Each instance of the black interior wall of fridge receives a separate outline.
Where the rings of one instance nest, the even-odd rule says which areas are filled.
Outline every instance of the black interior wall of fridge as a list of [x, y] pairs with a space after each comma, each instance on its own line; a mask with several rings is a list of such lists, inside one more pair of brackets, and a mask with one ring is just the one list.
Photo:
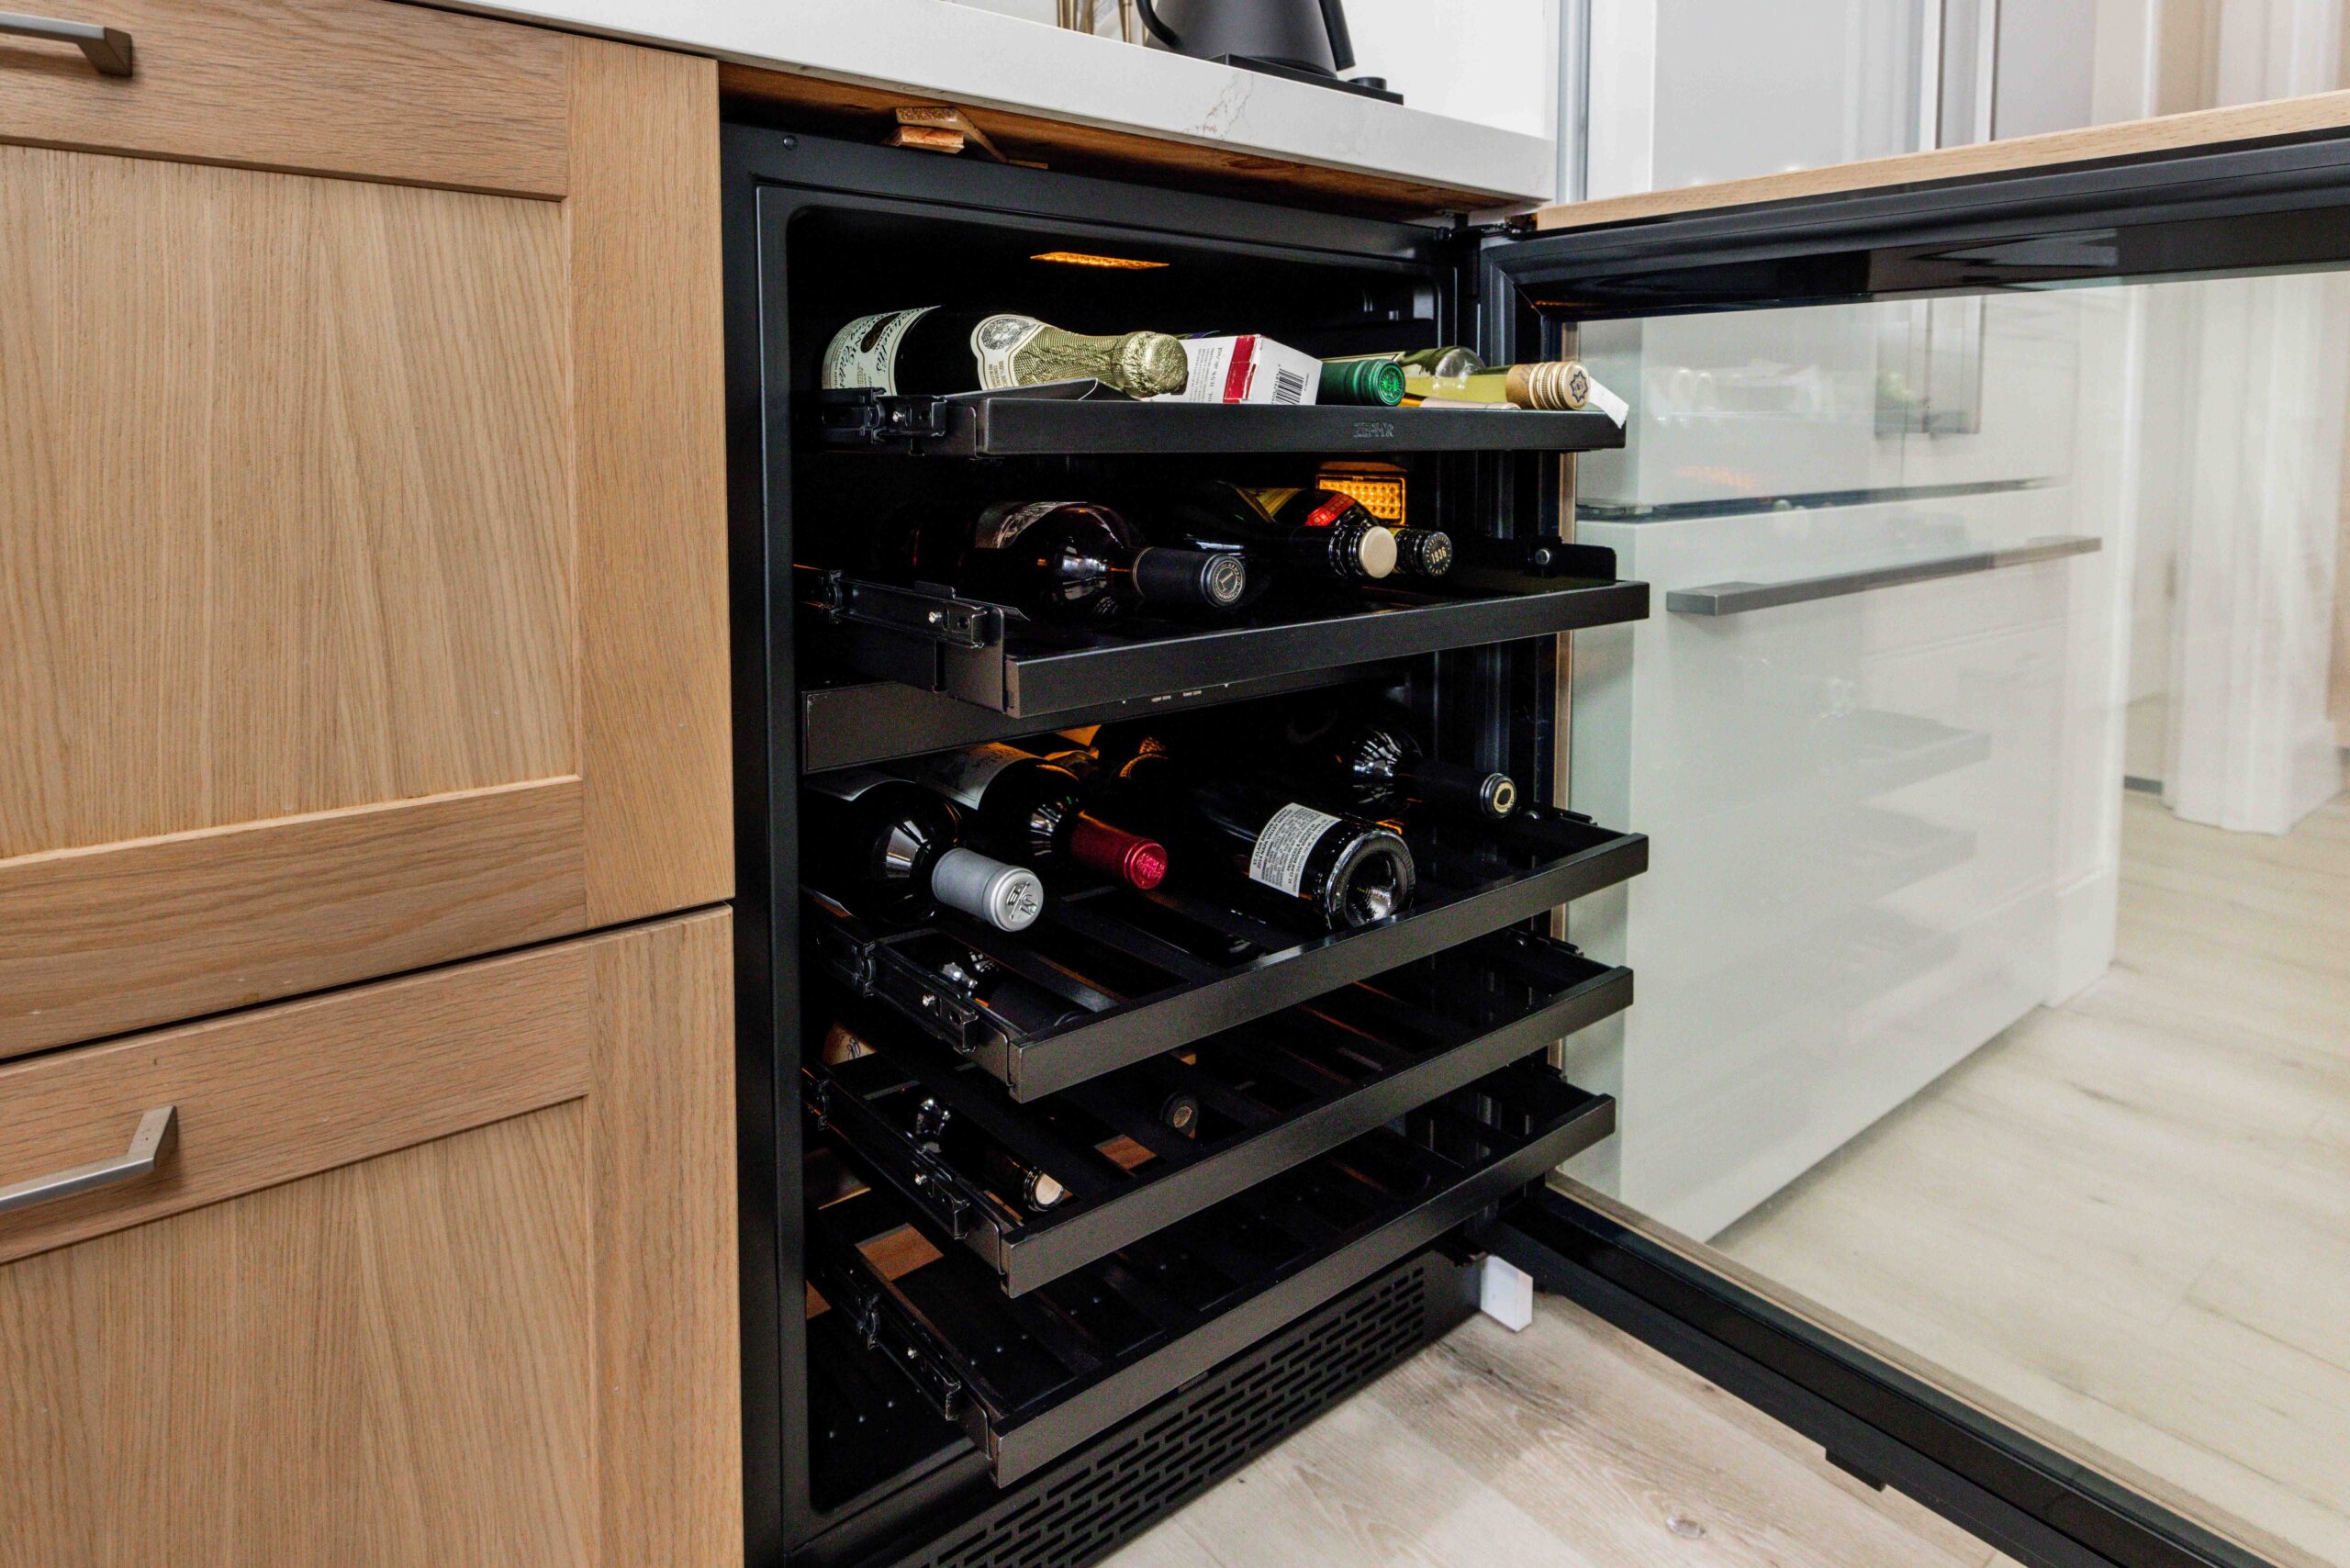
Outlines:
[[[1080, 433], [1006, 457], [824, 453], [812, 362], [834, 326], [862, 312], [946, 301], [1027, 310], [1077, 330], [1261, 330], [1313, 353], [1516, 340], [1518, 318], [1480, 308], [1477, 237], [728, 126], [724, 141], [737, 778], [738, 1032], [747, 1534], [750, 1562], [1076, 1562], [1146, 1522], [1460, 1317], [1463, 1254], [1440, 1249], [1456, 1227], [1605, 1131], [1613, 1108], [1547, 1078], [1475, 1077], [1630, 999], [1630, 980], [1549, 941], [1542, 911], [1645, 865], [1645, 843], [1561, 814], [1528, 812], [1521, 851], [1478, 846], [1454, 896], [1385, 931], [1257, 955], [1238, 1014], [1184, 975], [1158, 1005], [1175, 1039], [1367, 981], [1486, 936], [1528, 945], [1483, 962], [1488, 1012], [1435, 1024], [1427, 1068], [1406, 1056], [1331, 1101], [1285, 1101], [1259, 1135], [1217, 1148], [1226, 1168], [1104, 1205], [1101, 1244], [1035, 1237], [924, 1265], [920, 1293], [864, 1274], [852, 1238], [807, 1233], [802, 1173], [826, 1181], [836, 1153], [809, 1149], [798, 1041], [811, 997], [840, 982], [806, 960], [861, 936], [811, 926], [800, 890], [795, 793], [803, 772], [1116, 718], [1243, 703], [1335, 685], [1375, 685], [1411, 705], [1444, 756], [1509, 770], [1542, 799], [1549, 790], [1556, 631], [1646, 613], [1646, 589], [1613, 581], [1612, 562], [1577, 558], [1568, 577], [1347, 619], [1292, 641], [1298, 656], [1204, 655], [1202, 640], [1109, 649], [1077, 678], [1024, 664], [1023, 711], [924, 688], [924, 654], [816, 610], [807, 565], [888, 505], [966, 487], [976, 468], [997, 486], [1083, 485], [1102, 475], [1274, 479], [1296, 472], [1295, 438], [1185, 438], [1108, 455]], [[967, 1378], [967, 1432], [875, 1371], [876, 1333], [920, 1333], [924, 1311], [1033, 1327], [1023, 1299], [1104, 1287], [1100, 1246], [1181, 1248], [1184, 1225], [1232, 1226], [1301, 1182], [1362, 1217], [1346, 1235], [1155, 1325], [1137, 1325], [1105, 1362], [1081, 1328], [1046, 1333], [1035, 1347], [1093, 1368], [1068, 1385]], [[1472, 451], [1449, 415], [1362, 420], [1360, 450], [1409, 464], [1416, 508], [1498, 539], [1558, 530], [1558, 450], [1615, 439], [1590, 416], [1534, 416]], [[1109, 1535], [1003, 1535], [976, 1555], [936, 1555], [1025, 1496], [1041, 1508], [1121, 1515]], [[869, 1192], [826, 1212], [826, 1230], [942, 1217], [912, 1181], [893, 1186], [860, 1144], [853, 1162]], [[1090, 1457], [1146, 1439], [1181, 1482], [1109, 1502]], [[1319, 1151], [1373, 1138], [1332, 1171], [1371, 1171], [1402, 1132], [1393, 1197], [1328, 1188]], [[1382, 1313], [1379, 1356], [1337, 1357], [1322, 1329]], [[1030, 259], [1054, 249], [1168, 262], [1148, 271], [1047, 267]], [[893, 1084], [870, 1073], [811, 1079], [846, 1114]], [[1111, 1107], [1118, 1055], [1058, 1058]], [[1237, 1426], [1199, 1414], [1204, 1389], [1258, 1388]], [[1439, 1137], [1415, 1105], [1441, 1092], [1459, 1100]], [[1413, 1140], [1466, 1160], [1451, 1177], [1410, 1152]], [[805, 1316], [813, 1259], [827, 1312]]]

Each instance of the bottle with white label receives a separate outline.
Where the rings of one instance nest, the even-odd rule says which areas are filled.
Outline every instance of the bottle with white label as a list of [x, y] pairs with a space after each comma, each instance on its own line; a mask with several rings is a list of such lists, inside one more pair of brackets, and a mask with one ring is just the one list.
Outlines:
[[1050, 870], [1057, 866], [1075, 866], [1145, 891], [1158, 886], [1167, 874], [1167, 850], [1154, 840], [1123, 830], [1083, 812], [1081, 780], [1065, 766], [1013, 746], [992, 743], [903, 764], [906, 775], [962, 808], [975, 846], [1002, 857]]
[[1164, 332], [1136, 331], [1106, 337], [1074, 333], [1022, 314], [923, 307], [869, 315], [847, 322], [832, 337], [820, 365], [821, 385], [826, 388], [871, 388], [886, 395], [947, 395], [1092, 378], [1138, 399], [1182, 390], [1189, 376], [1189, 361], [1181, 341]]
[[1162, 748], [1145, 745], [1126, 759], [1102, 788], [1103, 813], [1149, 831], [1175, 845], [1181, 858], [1177, 878], [1213, 883], [1217, 891], [1275, 918], [1334, 931], [1369, 924], [1397, 913], [1411, 903], [1416, 873], [1411, 850], [1396, 833], [1377, 822], [1329, 812], [1293, 799], [1271, 781], [1251, 777], [1200, 774], [1186, 768]]
[[852, 771], [816, 775], [802, 794], [806, 811], [801, 837], [808, 884], [859, 913], [904, 922], [923, 920], [940, 905], [973, 916], [1006, 932], [1032, 925], [1043, 910], [1044, 890], [1035, 871], [990, 857], [962, 846], [960, 825], [952, 806], [920, 786], [878, 773]]
[[1119, 512], [1102, 504], [1076, 501], [1031, 501], [991, 504], [973, 520], [952, 510], [926, 506], [898, 513], [876, 531], [867, 568], [890, 580], [945, 584], [969, 597], [1011, 606], [1033, 620], [1058, 624], [1095, 624], [1142, 612], [1211, 617], [1235, 609], [1248, 598], [1248, 566], [1240, 554], [1149, 545]]

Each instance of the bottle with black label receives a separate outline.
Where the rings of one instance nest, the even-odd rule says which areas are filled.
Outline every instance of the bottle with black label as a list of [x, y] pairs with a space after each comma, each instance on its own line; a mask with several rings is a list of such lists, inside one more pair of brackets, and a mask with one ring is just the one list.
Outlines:
[[1449, 570], [1455, 558], [1454, 545], [1449, 534], [1440, 530], [1412, 527], [1393, 527], [1397, 551], [1396, 577], [1429, 579], [1443, 577]]
[[907, 781], [871, 772], [855, 771], [819, 775], [810, 779], [803, 796], [808, 813], [801, 838], [810, 884], [858, 913], [898, 921], [919, 921], [942, 905], [985, 921], [1002, 931], [1019, 931], [1033, 924], [1043, 909], [1044, 889], [1034, 871], [997, 860], [960, 845], [960, 828], [953, 808], [930, 791]]
[[961, 751], [923, 758], [903, 766], [909, 777], [963, 808], [975, 846], [1009, 860], [1045, 868], [1073, 864], [1145, 891], [1158, 886], [1168, 871], [1168, 851], [1158, 842], [1120, 829], [1082, 811], [1083, 786], [1076, 774], [1060, 764], [1006, 745], [986, 744]]
[[1148, 830], [1177, 846], [1179, 879], [1196, 880], [1271, 916], [1332, 931], [1368, 924], [1396, 913], [1410, 903], [1416, 880], [1412, 851], [1394, 831], [1376, 822], [1325, 812], [1298, 801], [1270, 779], [1248, 776], [1198, 773], [1182, 766], [1162, 747], [1144, 745], [1125, 761], [1103, 788], [1103, 813]]
[[1138, 399], [1183, 390], [1189, 377], [1189, 361], [1180, 339], [1162, 332], [1136, 331], [1106, 337], [1073, 333], [1024, 315], [934, 307], [885, 312], [852, 319], [834, 333], [821, 362], [821, 385], [826, 388], [871, 388], [887, 395], [948, 395], [1080, 379], [1094, 379]]
[[1360, 808], [1385, 813], [1413, 803], [1422, 803], [1439, 812], [1496, 822], [1512, 814], [1517, 802], [1517, 787], [1508, 774], [1439, 761], [1430, 756], [1408, 713], [1400, 708], [1382, 703], [1312, 730], [1292, 725], [1287, 734], [1289, 764], [1301, 776], [1329, 787], [1339, 798]]
[[1212, 616], [1235, 609], [1248, 598], [1248, 569], [1241, 554], [1148, 544], [1118, 511], [1088, 501], [1002, 502], [982, 510], [975, 523], [948, 511], [923, 509], [898, 515], [879, 529], [872, 544], [868, 569], [888, 579], [947, 584], [965, 595], [1011, 606], [1035, 620], [1059, 624], [1099, 623], [1140, 611]]
[[1371, 583], [1390, 576], [1397, 566], [1396, 537], [1353, 498], [1337, 492], [1302, 488], [1250, 488], [1216, 481], [1181, 494], [1167, 506], [1160, 519], [1164, 537], [1196, 550], [1241, 553], [1247, 557], [1252, 578], [1252, 598], [1277, 577], [1289, 591], [1308, 593]]

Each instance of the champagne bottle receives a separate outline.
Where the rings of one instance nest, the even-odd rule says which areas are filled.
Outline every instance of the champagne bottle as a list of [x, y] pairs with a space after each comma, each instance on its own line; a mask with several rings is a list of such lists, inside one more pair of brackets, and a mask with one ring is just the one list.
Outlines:
[[1444, 812], [1497, 821], [1511, 815], [1517, 802], [1517, 786], [1507, 774], [1438, 761], [1429, 756], [1407, 713], [1391, 705], [1382, 704], [1340, 720], [1295, 742], [1292, 755], [1302, 774], [1332, 788], [1341, 798], [1364, 810], [1385, 812], [1416, 802]]
[[1395, 535], [1350, 496], [1316, 489], [1250, 489], [1217, 481], [1178, 497], [1164, 515], [1171, 536], [1193, 550], [1242, 553], [1260, 590], [1279, 575], [1296, 591], [1376, 581], [1395, 570], [1397, 553]]
[[1007, 931], [1020, 931], [1035, 922], [1043, 908], [1044, 890], [1034, 871], [994, 859], [962, 846], [956, 813], [947, 803], [917, 785], [879, 774], [859, 771], [816, 775], [803, 793], [808, 817], [801, 837], [811, 884], [858, 913], [901, 922], [923, 919], [943, 904]]
[[940, 581], [965, 594], [1009, 605], [1035, 620], [1057, 624], [1100, 623], [1144, 610], [1212, 616], [1235, 608], [1248, 598], [1248, 566], [1240, 554], [1148, 545], [1120, 513], [1105, 506], [1081, 502], [1030, 502], [990, 505], [970, 524], [943, 510], [915, 510], [892, 518], [876, 537], [867, 569], [894, 581]]
[[1169, 855], [1162, 845], [1111, 825], [1083, 812], [1081, 781], [1069, 767], [1007, 745], [987, 744], [961, 751], [923, 758], [906, 766], [908, 776], [965, 809], [972, 842], [983, 850], [1017, 863], [1045, 868], [1076, 865], [1144, 890], [1158, 886], [1166, 875]]
[[1270, 915], [1330, 932], [1367, 924], [1394, 914], [1409, 904], [1416, 880], [1411, 851], [1398, 834], [1378, 823], [1323, 812], [1297, 801], [1269, 780], [1244, 775], [1205, 775], [1181, 766], [1164, 747], [1146, 745], [1125, 762], [1106, 788], [1104, 814], [1139, 824], [1180, 847], [1179, 872]]
[[822, 386], [827, 388], [875, 388], [885, 394], [947, 395], [1091, 377], [1138, 399], [1183, 389], [1190, 366], [1181, 341], [1168, 334], [1146, 330], [1104, 337], [1077, 334], [1024, 315], [933, 307], [868, 315], [850, 321], [835, 332], [822, 360]]

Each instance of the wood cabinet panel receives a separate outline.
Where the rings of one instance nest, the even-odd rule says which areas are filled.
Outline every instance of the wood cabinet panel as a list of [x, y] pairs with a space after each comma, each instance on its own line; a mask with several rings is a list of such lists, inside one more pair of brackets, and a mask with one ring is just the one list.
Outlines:
[[531, 1568], [594, 1563], [588, 1221], [585, 1192], [586, 1114], [573, 1102], [0, 1268], [0, 1357], [9, 1393], [0, 1403], [0, 1568], [135, 1568], [154, 1564], [339, 1568], [360, 1563]]
[[[210, 141], [118, 140], [141, 157], [19, 145], [51, 79], [0, 48], [0, 1058], [720, 901], [732, 885], [715, 68], [710, 62], [365, 0], [242, 0], [219, 7], [221, 49], [255, 28], [336, 57], [331, 75], [372, 61], [390, 97], [344, 99], [340, 111], [395, 144], [474, 113], [509, 115], [509, 140], [537, 137], [547, 103], [531, 83], [559, 81], [560, 202], [218, 165]], [[488, 62], [555, 53], [497, 95], [438, 58], [483, 28]], [[355, 172], [449, 183], [425, 165]], [[180, 26], [197, 6], [145, 5]]]
[[18, 1181], [117, 1154], [147, 1110], [177, 1107], [177, 1143], [154, 1177], [0, 1216], [0, 1263], [588, 1094], [597, 1013], [590, 989], [595, 945], [567, 944], [0, 1067], [0, 1182]]
[[567, 48], [561, 35], [379, 0], [40, 0], [40, 15], [118, 28], [133, 36], [135, 71], [129, 78], [98, 74], [73, 45], [0, 37], [0, 140], [553, 197], [567, 191]]
[[735, 1568], [742, 1551], [730, 915], [715, 910], [0, 1068], [0, 1182], [115, 1152], [142, 1109], [179, 1104], [181, 1141], [156, 1178], [0, 1216], [0, 1568], [144, 1568], [154, 1563], [584, 1565]]

